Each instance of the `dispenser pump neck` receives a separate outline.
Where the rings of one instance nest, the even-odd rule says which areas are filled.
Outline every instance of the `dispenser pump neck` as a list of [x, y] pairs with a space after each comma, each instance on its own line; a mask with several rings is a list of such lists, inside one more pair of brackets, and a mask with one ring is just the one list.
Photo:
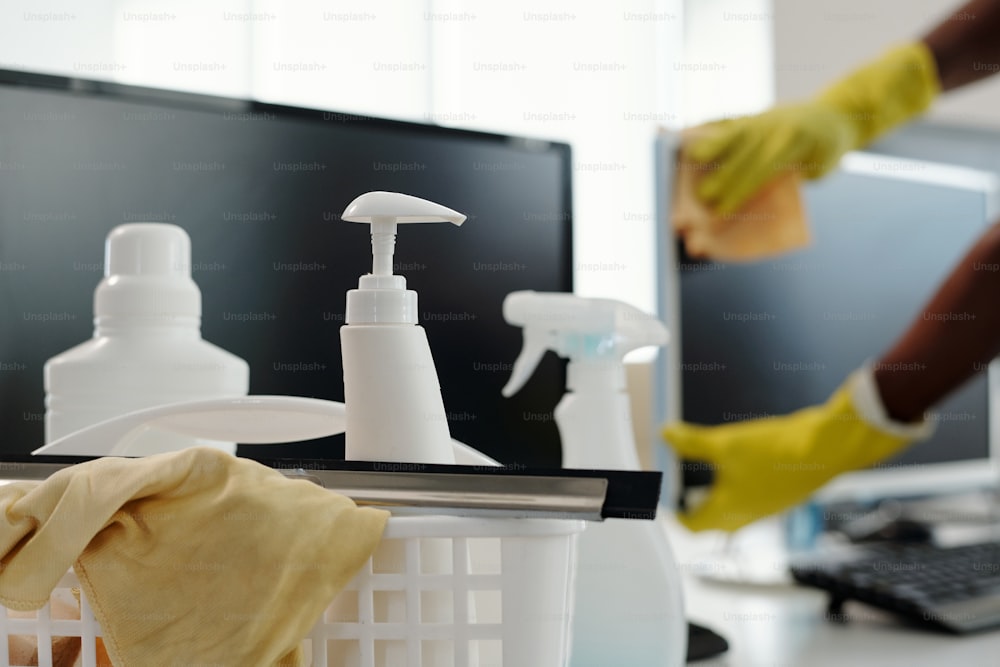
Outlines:
[[397, 227], [395, 219], [386, 215], [372, 218], [371, 225], [371, 233], [373, 264], [372, 274], [376, 276], [388, 276], [393, 274], [393, 259]]
[[417, 324], [417, 293], [406, 289], [405, 277], [393, 275], [393, 261], [398, 223], [450, 222], [459, 226], [466, 220], [466, 216], [451, 209], [418, 197], [392, 192], [375, 191], [363, 194], [350, 203], [341, 216], [344, 221], [371, 224], [372, 272], [361, 277], [358, 289], [349, 291], [347, 297], [346, 324]]

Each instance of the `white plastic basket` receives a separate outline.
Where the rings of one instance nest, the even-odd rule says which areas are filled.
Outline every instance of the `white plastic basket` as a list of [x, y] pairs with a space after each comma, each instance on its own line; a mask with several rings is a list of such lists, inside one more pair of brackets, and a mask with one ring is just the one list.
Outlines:
[[[584, 528], [583, 521], [553, 520], [478, 519], [434, 516], [390, 517], [379, 548], [314, 627], [305, 644], [311, 664], [364, 667], [563, 667], [568, 663], [573, 602], [576, 538]], [[39, 666], [52, 667], [51, 637], [82, 637], [81, 655], [76, 664], [85, 667], [97, 666], [95, 639], [103, 633], [82, 595], [80, 620], [53, 620], [47, 605], [32, 618], [11, 618], [0, 605], [0, 667], [22, 667], [9, 664], [8, 638], [12, 635], [34, 635], [38, 640]], [[53, 593], [53, 599], [73, 599], [71, 590], [79, 585], [74, 573], [66, 573]]]

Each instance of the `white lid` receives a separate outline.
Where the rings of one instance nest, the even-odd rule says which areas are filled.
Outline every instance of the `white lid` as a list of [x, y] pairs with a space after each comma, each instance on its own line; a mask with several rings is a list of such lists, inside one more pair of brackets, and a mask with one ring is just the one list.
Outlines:
[[189, 235], [179, 226], [160, 223], [131, 223], [115, 227], [108, 235], [105, 246], [104, 277], [96, 289], [94, 299], [94, 313], [96, 317], [114, 316], [171, 317], [201, 317], [201, 294], [191, 275], [191, 245]]
[[391, 274], [397, 223], [449, 222], [460, 226], [466, 219], [465, 215], [430, 201], [399, 193], [379, 191], [372, 191], [359, 196], [348, 205], [341, 217], [344, 221], [369, 223], [372, 229], [373, 272], [359, 279], [359, 288], [347, 292], [346, 324], [417, 324], [417, 293], [406, 289], [405, 277]]

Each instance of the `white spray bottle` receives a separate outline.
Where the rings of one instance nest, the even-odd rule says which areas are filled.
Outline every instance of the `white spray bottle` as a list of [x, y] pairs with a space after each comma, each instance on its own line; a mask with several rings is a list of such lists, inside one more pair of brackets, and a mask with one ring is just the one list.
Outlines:
[[[564, 468], [640, 469], [632, 428], [629, 398], [625, 391], [624, 355], [634, 349], [667, 343], [667, 330], [659, 320], [627, 304], [615, 300], [582, 298], [570, 294], [521, 291], [509, 294], [502, 305], [506, 322], [524, 328], [524, 345], [502, 394], [509, 397], [523, 387], [547, 349], [569, 359], [566, 393], [553, 412], [562, 442]], [[663, 525], [656, 521], [609, 520], [590, 526], [580, 537], [570, 667], [604, 667], [610, 665], [682, 666], [686, 659], [687, 624], [684, 616], [680, 577]]]

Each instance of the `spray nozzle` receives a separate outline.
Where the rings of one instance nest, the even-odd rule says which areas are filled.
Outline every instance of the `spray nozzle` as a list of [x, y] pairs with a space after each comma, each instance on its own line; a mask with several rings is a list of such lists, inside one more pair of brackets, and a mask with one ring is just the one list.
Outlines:
[[524, 327], [524, 346], [514, 365], [511, 377], [501, 391], [504, 396], [512, 396], [525, 384], [546, 351], [551, 349], [557, 354], [570, 360], [568, 383], [570, 389], [581, 389], [585, 384], [610, 380], [605, 371], [611, 371], [610, 381], [618, 383], [623, 372], [623, 359], [628, 352], [648, 346], [666, 344], [668, 337], [666, 326], [653, 316], [623, 302], [609, 299], [586, 298], [564, 293], [543, 293], [531, 291], [518, 291], [508, 294], [503, 305], [503, 316], [509, 324]]
[[359, 289], [348, 291], [346, 323], [416, 323], [416, 293], [406, 289], [405, 277], [393, 275], [393, 258], [397, 223], [451, 222], [457, 226], [466, 221], [466, 216], [451, 209], [424, 199], [396, 192], [374, 191], [359, 196], [348, 205], [341, 217], [344, 221], [369, 223], [371, 228], [373, 271], [359, 280]]

